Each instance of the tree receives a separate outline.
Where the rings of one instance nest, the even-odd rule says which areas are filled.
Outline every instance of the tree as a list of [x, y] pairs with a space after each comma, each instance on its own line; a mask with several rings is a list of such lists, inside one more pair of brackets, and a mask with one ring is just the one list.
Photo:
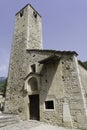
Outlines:
[[2, 79], [4, 80], [0, 80], [0, 92], [4, 93], [3, 94], [4, 97], [5, 95], [7, 83], [7, 78]]
[[84, 65], [87, 69], [87, 61], [86, 61], [82, 63], [84, 64]]

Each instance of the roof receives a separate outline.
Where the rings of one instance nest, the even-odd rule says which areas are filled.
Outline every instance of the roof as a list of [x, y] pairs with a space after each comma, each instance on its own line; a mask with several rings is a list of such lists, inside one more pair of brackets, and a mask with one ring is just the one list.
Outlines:
[[46, 52], [51, 53], [49, 52], [53, 53], [57, 53], [70, 55], [77, 55], [75, 56], [79, 55], [74, 51], [65, 51], [53, 50], [49, 50], [41, 49], [43, 50], [35, 49], [27, 49], [27, 53], [28, 51], [32, 51], [35, 52], [33, 51], [38, 52]]
[[33, 8], [31, 4], [28, 4], [25, 6], [20, 10], [16, 13], [16, 15], [22, 11], [22, 10], [28, 6], [30, 6], [41, 18], [41, 15]]

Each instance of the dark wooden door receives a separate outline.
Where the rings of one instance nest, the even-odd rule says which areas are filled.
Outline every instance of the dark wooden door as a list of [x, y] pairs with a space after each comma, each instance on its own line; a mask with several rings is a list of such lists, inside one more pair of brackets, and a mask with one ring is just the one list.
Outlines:
[[29, 96], [30, 104], [29, 106], [30, 110], [30, 119], [33, 120], [39, 120], [39, 95], [31, 95]]

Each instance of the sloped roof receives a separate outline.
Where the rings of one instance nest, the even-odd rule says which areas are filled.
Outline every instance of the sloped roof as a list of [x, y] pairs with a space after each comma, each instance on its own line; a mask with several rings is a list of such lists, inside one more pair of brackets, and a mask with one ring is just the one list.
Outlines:
[[53, 53], [57, 53], [70, 55], [75, 54], [77, 57], [78, 54], [74, 51], [65, 51], [53, 50], [49, 50], [41, 49], [43, 50], [35, 49], [27, 49], [27, 53], [29, 51], [42, 52], [48, 52], [49, 54], [49, 52]]
[[30, 6], [41, 18], [41, 16], [34, 8], [31, 4], [28, 4], [26, 5], [20, 10], [14, 15], [16, 15], [26, 8], [28, 6]]

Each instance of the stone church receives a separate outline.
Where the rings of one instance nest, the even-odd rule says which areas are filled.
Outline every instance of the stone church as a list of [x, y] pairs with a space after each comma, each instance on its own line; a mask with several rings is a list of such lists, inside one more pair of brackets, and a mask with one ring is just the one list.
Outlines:
[[74, 128], [86, 128], [87, 118], [87, 69], [83, 66], [81, 62], [78, 62], [77, 57], [77, 53], [73, 51], [64, 51], [48, 50], [44, 50], [42, 47], [42, 21], [40, 14], [29, 4], [16, 13], [15, 19], [15, 23], [13, 41], [11, 52], [10, 62], [9, 69], [7, 86], [5, 104], [4, 112], [7, 113], [11, 113], [18, 114], [22, 120], [37, 120], [56, 125]]

